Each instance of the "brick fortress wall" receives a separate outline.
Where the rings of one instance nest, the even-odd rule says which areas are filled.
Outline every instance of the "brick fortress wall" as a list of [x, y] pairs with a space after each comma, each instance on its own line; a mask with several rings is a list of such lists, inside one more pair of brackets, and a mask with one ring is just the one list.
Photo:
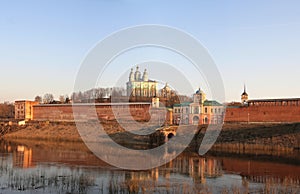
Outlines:
[[[155, 108], [151, 109], [151, 117], [150, 115], [150, 110], [151, 104], [149, 103], [100, 103], [98, 104], [81, 104], [75, 105], [77, 117], [81, 120], [101, 119], [108, 120], [120, 119], [125, 121], [132, 120], [132, 116], [135, 121], [148, 121], [152, 117], [159, 117], [164, 118], [163, 110], [159, 108]], [[41, 105], [37, 105], [33, 106], [33, 120], [38, 121], [74, 121], [73, 108], [71, 104], [45, 104]], [[98, 118], [94, 118], [95, 110]], [[167, 113], [167, 123], [170, 116]]]
[[280, 102], [272, 101], [249, 101], [249, 106], [233, 107], [227, 107], [226, 112], [225, 118], [225, 122], [300, 122], [300, 100], [290, 101], [278, 101]]
[[[290, 102], [278, 104], [270, 103], [265, 103], [249, 104], [249, 106], [233, 107], [227, 107], [224, 122], [300, 122], [300, 99], [299, 102]], [[116, 114], [119, 119], [126, 121], [131, 119], [130, 115], [137, 121], [146, 121], [150, 119], [150, 111], [151, 103], [134, 103], [124, 104], [120, 103], [113, 105], [114, 109], [114, 113], [110, 104], [102, 103], [94, 106], [97, 113], [98, 118], [108, 120], [114, 120]], [[33, 105], [33, 120], [40, 121], [74, 121], [72, 104], [51, 104], [49, 105]], [[94, 105], [86, 104], [81, 104], [76, 107], [79, 114], [79, 118], [86, 120], [92, 119]], [[151, 112], [152, 117], [160, 117], [162, 122], [165, 116], [168, 124], [171, 124], [172, 116], [168, 110], [165, 115], [163, 110], [159, 108], [153, 108]], [[129, 105], [129, 114], [127, 111]]]

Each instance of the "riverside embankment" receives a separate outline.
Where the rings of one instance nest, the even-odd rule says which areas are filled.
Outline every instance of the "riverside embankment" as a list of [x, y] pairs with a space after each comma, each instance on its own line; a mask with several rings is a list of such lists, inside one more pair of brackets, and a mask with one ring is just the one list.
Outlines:
[[[282, 150], [294, 150], [300, 148], [300, 123], [286, 123], [270, 124], [266, 123], [254, 124], [239, 124], [224, 124], [221, 132], [216, 142], [213, 147], [213, 150], [239, 152], [251, 149], [268, 151], [277, 149]], [[0, 136], [6, 140], [28, 139], [57, 141], [82, 141], [74, 122], [30, 122], [27, 124], [22, 126], [1, 124], [0, 131], [6, 132]], [[116, 121], [102, 122], [106, 132], [110, 137], [119, 143], [124, 145], [139, 144], [147, 145], [151, 142], [157, 142], [161, 144], [163, 139], [159, 134], [155, 136], [141, 136], [126, 132]], [[199, 129], [189, 147], [196, 150], [200, 144], [205, 133], [207, 126], [202, 125], [197, 129]], [[160, 141], [153, 140], [153, 138], [160, 138]], [[174, 126], [175, 130], [178, 126]]]

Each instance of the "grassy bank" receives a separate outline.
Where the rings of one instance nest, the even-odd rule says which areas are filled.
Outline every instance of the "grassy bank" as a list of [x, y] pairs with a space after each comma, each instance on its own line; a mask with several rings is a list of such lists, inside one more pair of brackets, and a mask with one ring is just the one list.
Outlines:
[[[213, 148], [213, 149], [221, 151], [243, 152], [247, 154], [247, 150], [253, 150], [270, 151], [277, 150], [288, 151], [300, 148], [300, 123], [294, 123], [290, 124], [225, 124]], [[35, 123], [33, 122], [23, 126], [1, 126], [1, 130], [5, 127], [9, 132], [2, 136], [5, 139], [11, 140], [22, 139], [51, 140], [52, 141], [82, 141], [76, 127], [75, 123], [54, 122], [53, 123], [49, 122]], [[149, 138], [146, 136], [140, 136], [127, 132], [115, 121], [110, 121], [102, 123], [107, 133], [113, 139], [119, 143], [124, 145], [133, 144], [145, 144], [149, 142]], [[207, 126], [199, 126], [199, 131], [192, 142], [190, 147], [197, 149], [203, 138]]]
[[8, 140], [27, 139], [43, 140], [60, 141], [62, 140], [67, 141], [81, 141], [81, 139], [76, 127], [75, 123], [49, 123], [43, 122], [45, 123], [30, 123], [26, 125], [20, 126], [12, 126], [10, 127], [15, 129], [11, 132], [7, 133], [3, 135], [3, 138]]
[[[14, 141], [21, 140], [50, 141], [61, 142], [59, 141], [68, 142], [82, 142], [82, 138], [79, 133], [74, 122], [30, 122], [25, 125], [17, 126], [19, 125], [5, 125], [1, 126], [0, 130], [7, 132], [1, 136], [4, 140]], [[128, 147], [145, 145], [149, 142], [149, 138], [146, 136], [140, 136], [127, 132], [115, 121], [106, 121], [101, 123], [103, 127], [106, 132], [113, 140], [122, 145], [126, 145]], [[92, 125], [87, 124], [87, 130], [99, 130], [96, 128]], [[93, 132], [92, 134], [97, 134]]]
[[[300, 144], [300, 123], [280, 124], [264, 124], [227, 124], [223, 125], [223, 128], [211, 150], [215, 151], [235, 153], [236, 154], [252, 154], [271, 153], [275, 155], [277, 154], [293, 152], [293, 150], [299, 150]], [[195, 137], [191, 143], [189, 148], [192, 150], [198, 150], [204, 136], [206, 129], [207, 128], [203, 128]]]

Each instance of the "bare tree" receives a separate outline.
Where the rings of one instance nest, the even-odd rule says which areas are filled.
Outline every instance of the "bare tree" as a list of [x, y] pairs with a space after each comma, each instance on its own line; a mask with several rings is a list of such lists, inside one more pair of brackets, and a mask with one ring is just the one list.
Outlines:
[[81, 92], [82, 91], [77, 92], [73, 92], [71, 96], [72, 102], [77, 103], [83, 103], [92, 102], [96, 100], [99, 101], [101, 101], [101, 99], [112, 96], [117, 97], [119, 97], [126, 96], [126, 92], [125, 88], [119, 87], [115, 87], [111, 88], [96, 88]]
[[14, 116], [14, 106], [13, 104], [8, 102], [4, 102], [3, 105], [1, 102], [0, 107], [0, 118], [13, 118]]
[[42, 97], [40, 96], [36, 96], [34, 100], [36, 102], [42, 103]]
[[48, 93], [46, 93], [43, 98], [43, 102], [44, 104], [48, 104], [52, 102], [53, 102], [54, 98], [52, 94]]

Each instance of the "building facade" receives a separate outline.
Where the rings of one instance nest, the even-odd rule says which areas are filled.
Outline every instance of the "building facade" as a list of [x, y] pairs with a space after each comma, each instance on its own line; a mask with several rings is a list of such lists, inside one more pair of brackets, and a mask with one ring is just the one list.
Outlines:
[[202, 124], [223, 124], [225, 110], [224, 106], [218, 102], [213, 100], [207, 100], [206, 98], [206, 94], [199, 88], [195, 93], [193, 96], [193, 102], [186, 102], [178, 104], [173, 105], [173, 123], [176, 124], [191, 124], [195, 125]]
[[225, 112], [225, 107], [221, 104], [218, 102], [214, 100], [206, 100], [205, 102], [204, 100], [203, 108], [204, 110], [201, 116], [202, 121], [200, 122], [203, 124], [221, 124], [224, 122]]
[[173, 110], [173, 124], [177, 124], [177, 125], [181, 124], [185, 124], [185, 125], [189, 124], [190, 107], [191, 102], [183, 102], [185, 103], [175, 104], [174, 103]]
[[169, 99], [175, 97], [176, 95], [175, 91], [170, 88], [167, 82], [164, 87], [160, 90], [159, 95], [160, 98], [164, 98]]
[[21, 100], [19, 101], [15, 101], [15, 119], [18, 120], [24, 120], [29, 121], [27, 120], [32, 120], [33, 116], [33, 106], [39, 104], [39, 102], [26, 100]]
[[150, 80], [149, 81], [147, 69], [145, 69], [143, 74], [141, 77], [141, 71], [140, 73], [139, 68], [137, 65], [135, 73], [132, 68], [131, 71], [129, 75], [129, 80], [126, 84], [127, 90], [127, 96], [134, 97], [153, 97], [157, 96], [157, 87], [158, 83], [156, 81]]

